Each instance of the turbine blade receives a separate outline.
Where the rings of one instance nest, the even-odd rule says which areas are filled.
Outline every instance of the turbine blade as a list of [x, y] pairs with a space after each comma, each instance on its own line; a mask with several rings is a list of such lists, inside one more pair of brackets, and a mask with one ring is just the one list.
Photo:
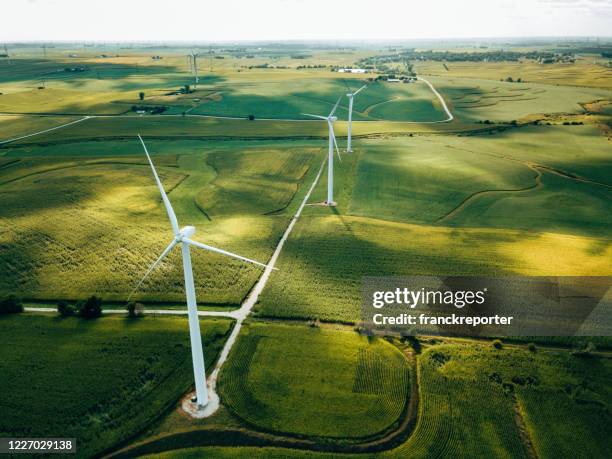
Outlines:
[[170, 243], [162, 253], [158, 259], [150, 266], [143, 277], [130, 293], [128, 297], [128, 302], [131, 297], [138, 289], [151, 273], [157, 266], [168, 254], [177, 244], [179, 242], [175, 239]]
[[301, 113], [301, 115], [312, 117], [324, 120], [327, 120], [327, 118], [323, 116], [310, 114], [305, 113]]
[[142, 137], [138, 133], [138, 137], [141, 142], [152, 170], [163, 200], [174, 234], [177, 235], [179, 234], [179, 228], [176, 216], [159, 178], [154, 166]]
[[367, 85], [363, 85], [362, 87], [357, 90], [357, 91], [353, 93], [353, 97], [354, 96], [367, 87]]
[[341, 100], [342, 96], [342, 94], [338, 99], [332, 110], [328, 116], [329, 117], [333, 116]]
[[331, 131], [330, 131], [337, 154], [338, 158], [341, 163], [342, 160], [340, 154], [340, 152], [337, 144], [335, 135], [333, 130], [333, 126], [330, 122]]
[[[184, 237], [183, 242], [193, 245], [200, 248], [214, 252], [231, 257], [247, 262], [255, 264], [261, 266], [265, 268], [269, 266], [259, 262], [221, 249], [189, 239], [185, 238]], [[272, 268], [276, 270], [278, 268]]]

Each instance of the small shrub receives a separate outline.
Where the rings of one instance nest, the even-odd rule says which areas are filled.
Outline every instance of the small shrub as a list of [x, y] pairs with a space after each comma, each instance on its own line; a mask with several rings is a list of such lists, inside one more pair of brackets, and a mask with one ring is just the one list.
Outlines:
[[497, 339], [493, 341], [492, 344], [495, 349], [502, 349], [503, 346], [501, 340]]
[[135, 318], [142, 317], [144, 313], [144, 306], [142, 303], [136, 302], [129, 302], [127, 306], [128, 316], [131, 318]]
[[590, 341], [586, 344], [586, 346], [581, 349], [575, 350], [573, 353], [574, 356], [581, 357], [589, 357], [593, 356], [594, 351], [596, 351], [596, 347], [594, 343]]
[[255, 120], [255, 116], [252, 114], [251, 113], [248, 117], [249, 120], [251, 121]]
[[74, 315], [75, 311], [74, 307], [70, 305], [65, 301], [60, 301], [57, 306], [57, 310], [61, 317], [66, 317]]
[[84, 318], [91, 319], [100, 317], [102, 314], [102, 300], [94, 295], [87, 299], [86, 301], [79, 304], [79, 315]]
[[533, 343], [529, 343], [527, 347], [530, 352], [536, 352], [536, 348], [537, 349], [535, 344]]
[[0, 314], [19, 313], [23, 312], [23, 306], [21, 300], [15, 295], [10, 295], [1, 301], [0, 302]]

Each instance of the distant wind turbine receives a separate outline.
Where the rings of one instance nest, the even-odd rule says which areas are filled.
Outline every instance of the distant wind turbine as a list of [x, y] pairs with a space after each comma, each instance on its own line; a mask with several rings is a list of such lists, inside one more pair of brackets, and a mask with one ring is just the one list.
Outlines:
[[197, 85], [199, 82], [198, 72], [197, 61], [198, 54], [192, 51], [190, 55], [188, 56], [190, 60], [191, 65], [191, 69], [194, 75], [194, 89], [197, 89]]
[[6, 56], [8, 64], [10, 65], [11, 63], [10, 57], [6, 43], [4, 45], [4, 52]]
[[352, 138], [352, 121], [353, 101], [354, 97], [361, 91], [367, 87], [366, 84], [353, 93], [346, 93], [349, 100], [348, 126], [347, 152], [352, 152], [352, 146], [351, 142]]
[[333, 199], [333, 157], [334, 145], [340, 161], [341, 161], [340, 153], [337, 144], [333, 128], [333, 123], [338, 120], [334, 114], [341, 100], [342, 96], [340, 96], [329, 115], [326, 117], [318, 115], [308, 114], [303, 113], [303, 115], [327, 121], [329, 132], [328, 161], [328, 177], [327, 188], [328, 188], [326, 205], [331, 206], [335, 206], [336, 204]]
[[165, 192], [142, 137], [138, 135], [150, 165], [168, 215], [174, 236], [174, 238], [158, 258], [149, 268], [128, 298], [135, 292], [156, 267], [172, 250], [176, 245], [181, 244], [184, 275], [185, 290], [188, 309], [188, 316], [193, 367], [196, 391], [196, 402], [198, 407], [205, 407], [208, 402], [208, 392], [206, 384], [205, 368], [198, 315], [193, 275], [190, 254], [190, 245], [264, 267], [267, 265], [245, 257], [189, 239], [195, 232], [195, 226], [186, 226], [179, 229], [177, 219], [170, 202]]

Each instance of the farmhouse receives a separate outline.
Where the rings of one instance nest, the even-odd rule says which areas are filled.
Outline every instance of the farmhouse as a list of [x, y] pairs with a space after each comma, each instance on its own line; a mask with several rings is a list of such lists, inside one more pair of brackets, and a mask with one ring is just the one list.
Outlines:
[[340, 73], [350, 73], [361, 74], [370, 73], [370, 70], [361, 68], [341, 68], [337, 70]]

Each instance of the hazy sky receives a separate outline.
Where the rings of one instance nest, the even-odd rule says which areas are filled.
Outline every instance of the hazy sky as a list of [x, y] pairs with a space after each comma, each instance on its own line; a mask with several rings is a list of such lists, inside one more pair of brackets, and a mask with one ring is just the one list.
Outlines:
[[0, 41], [38, 40], [157, 41], [194, 41], [343, 39], [390, 39], [537, 36], [610, 36], [612, 28], [612, 0], [329, 0], [40, 0], [1, 0], [0, 7], [1, 22]]

